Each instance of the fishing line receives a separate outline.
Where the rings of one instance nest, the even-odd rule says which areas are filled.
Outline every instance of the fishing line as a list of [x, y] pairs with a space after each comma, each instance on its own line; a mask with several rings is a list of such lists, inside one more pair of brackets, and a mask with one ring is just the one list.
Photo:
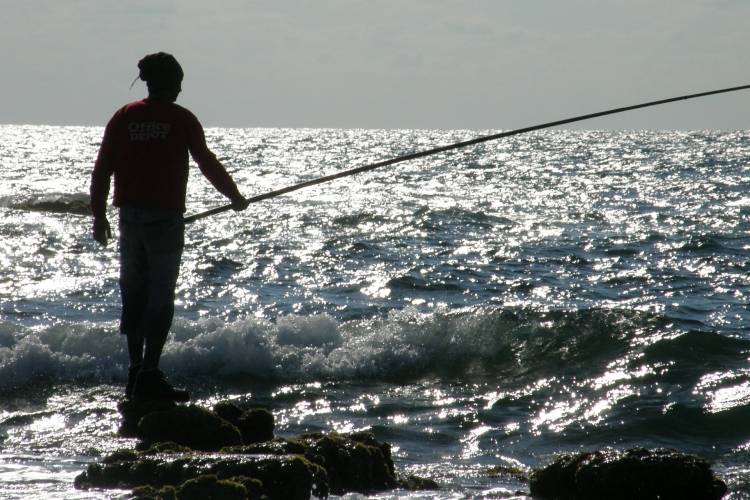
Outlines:
[[[424, 151], [410, 154], [344, 171], [270, 192], [247, 199], [248, 203], [255, 203], [308, 187], [382, 167], [447, 151], [511, 136], [608, 115], [615, 114], [637, 109], [717, 94], [731, 92], [750, 88], [750, 85], [734, 87], [682, 96], [599, 112], [514, 130], [485, 136]], [[232, 209], [232, 205], [225, 205], [187, 217], [183, 220], [188, 223]]]

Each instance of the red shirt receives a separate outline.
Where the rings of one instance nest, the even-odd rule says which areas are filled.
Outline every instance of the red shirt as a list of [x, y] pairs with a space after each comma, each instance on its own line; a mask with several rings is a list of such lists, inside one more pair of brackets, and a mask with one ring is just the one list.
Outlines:
[[234, 181], [207, 146], [202, 126], [190, 111], [174, 103], [159, 100], [146, 99], [126, 105], [117, 111], [107, 125], [97, 159], [93, 169], [90, 189], [92, 213], [96, 217], [106, 216], [106, 202], [109, 194], [110, 178], [114, 173], [114, 188], [113, 205], [118, 206], [134, 203], [184, 212], [188, 175], [189, 153], [195, 161], [203, 174], [219, 192], [231, 199], [240, 195]]

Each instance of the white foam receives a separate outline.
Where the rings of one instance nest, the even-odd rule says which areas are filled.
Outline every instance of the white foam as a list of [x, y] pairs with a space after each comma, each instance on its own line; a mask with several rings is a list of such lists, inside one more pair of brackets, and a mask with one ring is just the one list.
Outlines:
[[165, 370], [185, 375], [192, 373], [229, 376], [242, 374], [277, 380], [302, 380], [394, 377], [401, 375], [417, 376], [430, 370], [464, 367], [479, 358], [494, 355], [508, 343], [501, 332], [513, 335], [510, 328], [486, 328], [486, 313], [470, 312], [459, 314], [442, 313], [423, 315], [412, 307], [390, 314], [387, 318], [339, 323], [327, 315], [281, 317], [275, 323], [255, 318], [242, 319], [228, 324], [214, 318], [195, 322], [177, 319], [173, 328], [176, 336], [166, 346], [162, 363]]
[[119, 378], [126, 359], [124, 347], [119, 341], [115, 325], [95, 325], [68, 323], [61, 323], [46, 327], [33, 329], [21, 327], [9, 322], [0, 322], [0, 378], [0, 391], [6, 391], [40, 381], [65, 382], [90, 379], [105, 381]]
[[[561, 329], [546, 320], [543, 327], [534, 314], [525, 320], [490, 307], [426, 314], [410, 307], [390, 313], [387, 317], [342, 323], [327, 315], [285, 316], [274, 321], [252, 317], [227, 322], [215, 317], [193, 321], [176, 317], [160, 366], [171, 376], [187, 381], [197, 377], [221, 380], [240, 375], [276, 381], [366, 378], [385, 379], [422, 377], [427, 375], [465, 373], [482, 364], [504, 364], [506, 369], [527, 369], [557, 349], [568, 349], [560, 338], [569, 335], [587, 336], [585, 326], [575, 316], [559, 318]], [[123, 382], [128, 361], [123, 337], [117, 332], [116, 322], [99, 324], [63, 322], [45, 327], [30, 329], [0, 321], [0, 390], [23, 386], [39, 380]], [[598, 330], [608, 336], [610, 327]]]

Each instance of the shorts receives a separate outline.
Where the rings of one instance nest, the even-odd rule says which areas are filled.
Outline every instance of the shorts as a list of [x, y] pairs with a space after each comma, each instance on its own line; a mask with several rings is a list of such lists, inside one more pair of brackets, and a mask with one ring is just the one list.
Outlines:
[[127, 205], [120, 208], [119, 216], [120, 248], [121, 261], [119, 282], [122, 300], [122, 311], [120, 325], [121, 333], [129, 335], [136, 332], [140, 337], [166, 340], [174, 315], [175, 290], [177, 282], [184, 243], [184, 218], [182, 213], [149, 207], [142, 205]]

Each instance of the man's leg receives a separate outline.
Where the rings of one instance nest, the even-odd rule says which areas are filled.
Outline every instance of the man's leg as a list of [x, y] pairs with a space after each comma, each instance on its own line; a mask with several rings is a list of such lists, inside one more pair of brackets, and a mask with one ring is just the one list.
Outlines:
[[159, 362], [166, 341], [166, 337], [162, 338], [148, 338], [145, 342], [145, 351], [143, 358], [142, 370], [157, 370]]
[[125, 397], [131, 399], [137, 375], [142, 366], [144, 354], [144, 340], [139, 334], [139, 327], [147, 306], [148, 282], [148, 266], [145, 251], [141, 239], [141, 232], [138, 226], [137, 215], [132, 207], [124, 207], [120, 212], [119, 228], [120, 232], [120, 276], [119, 281], [122, 304], [122, 311], [120, 323], [120, 331], [126, 338], [130, 364], [128, 371], [128, 379], [125, 389]]
[[181, 401], [189, 401], [189, 392], [175, 389], [167, 383], [158, 367], [161, 355], [168, 336], [174, 314], [175, 290], [177, 283], [184, 241], [184, 222], [181, 214], [169, 215], [154, 214], [155, 219], [144, 225], [143, 230], [148, 266], [148, 298], [140, 329], [145, 338], [145, 349], [142, 368], [137, 377], [134, 395], [137, 399], [151, 399]]
[[176, 289], [184, 244], [184, 224], [181, 213], [162, 221], [144, 226], [144, 238], [148, 263], [148, 296], [143, 318], [142, 326], [145, 338], [144, 370], [156, 369], [169, 333], [174, 315], [175, 289]]
[[126, 335], [128, 350], [130, 361], [130, 365], [128, 369], [128, 378], [125, 390], [125, 397], [128, 399], [132, 398], [134, 388], [137, 376], [140, 371], [143, 364], [143, 355], [144, 339], [136, 333], [127, 333]]
[[128, 352], [131, 366], [136, 365], [141, 366], [144, 360], [144, 339], [137, 334], [137, 332], [130, 333], [126, 333]]
[[132, 393], [136, 400], [158, 400], [182, 402], [186, 402], [190, 400], [189, 392], [179, 389], [175, 389], [165, 380], [162, 372], [158, 369], [158, 365], [161, 354], [166, 341], [166, 336], [162, 337], [150, 337], [145, 339], [145, 350], [142, 367], [137, 375]]

